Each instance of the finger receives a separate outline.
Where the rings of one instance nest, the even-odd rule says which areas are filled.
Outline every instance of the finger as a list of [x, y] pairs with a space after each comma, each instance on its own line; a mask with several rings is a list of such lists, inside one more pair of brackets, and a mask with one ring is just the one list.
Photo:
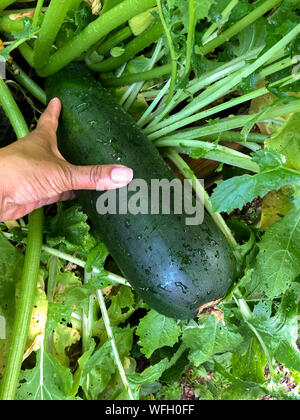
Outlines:
[[127, 185], [133, 178], [133, 170], [124, 166], [118, 165], [87, 166], [76, 166], [68, 164], [69, 166], [70, 174], [69, 185], [66, 185], [67, 189], [78, 190], [105, 190], [121, 188]]
[[61, 110], [61, 103], [59, 99], [57, 98], [53, 98], [49, 103], [49, 105], [41, 116], [37, 125], [37, 130], [41, 131], [48, 136], [49, 136], [50, 133], [51, 135], [56, 134], [57, 128], [58, 128], [59, 118]]

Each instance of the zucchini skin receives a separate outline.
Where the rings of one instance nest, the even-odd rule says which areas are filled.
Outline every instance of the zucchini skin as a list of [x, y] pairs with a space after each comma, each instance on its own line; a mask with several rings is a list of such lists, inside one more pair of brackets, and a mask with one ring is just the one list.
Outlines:
[[[201, 305], [221, 299], [226, 295], [234, 280], [236, 263], [234, 256], [224, 236], [207, 213], [201, 226], [186, 226], [185, 221], [186, 215], [120, 214], [99, 215], [95, 207], [101, 191], [77, 191], [76, 195], [96, 231], [107, 247], [122, 273], [136, 291], [149, 306], [165, 316], [180, 319], [194, 319]], [[63, 156], [71, 163], [77, 165], [120, 164], [133, 168], [135, 178], [144, 179], [149, 186], [152, 179], [174, 179], [175, 175], [154, 146], [127, 112], [115, 102], [114, 98], [91, 76], [83, 64], [74, 63], [47, 79], [46, 88], [48, 100], [59, 96], [63, 107], [58, 133], [58, 147]], [[118, 199], [119, 189], [116, 193]]]

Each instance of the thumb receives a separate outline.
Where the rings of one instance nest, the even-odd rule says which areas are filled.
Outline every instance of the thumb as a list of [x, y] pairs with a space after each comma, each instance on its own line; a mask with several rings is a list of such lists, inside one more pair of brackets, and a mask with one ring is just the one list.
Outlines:
[[48, 137], [50, 133], [55, 135], [58, 127], [59, 118], [61, 110], [61, 103], [59, 99], [57, 98], [53, 98], [49, 103], [46, 109], [42, 115], [41, 116], [37, 125], [37, 129], [44, 132]]
[[83, 166], [78, 166], [67, 164], [70, 177], [68, 177], [69, 181], [69, 185], [65, 185], [66, 191], [71, 190], [107, 190], [120, 188], [125, 186], [133, 180], [133, 170], [124, 166], [120, 165]]

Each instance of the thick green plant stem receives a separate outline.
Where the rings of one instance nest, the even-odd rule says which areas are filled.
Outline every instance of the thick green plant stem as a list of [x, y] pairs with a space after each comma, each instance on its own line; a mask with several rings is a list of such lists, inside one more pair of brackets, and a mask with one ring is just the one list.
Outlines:
[[19, 50], [23, 57], [32, 68], [33, 66], [33, 50], [29, 45], [28, 43], [22, 43], [24, 44], [20, 45]]
[[22, 138], [28, 134], [28, 128], [24, 118], [11, 93], [4, 81], [0, 77], [0, 103], [10, 122], [18, 138]]
[[46, 105], [46, 95], [45, 91], [42, 90], [39, 85], [38, 85], [24, 72], [20, 66], [18, 66], [14, 61], [13, 64], [8, 67], [9, 72], [13, 75], [14, 79], [22, 86], [34, 97], [40, 102], [44, 105]]
[[189, 26], [187, 40], [186, 64], [185, 75], [189, 75], [191, 67], [191, 59], [193, 50], [195, 31], [195, 23], [196, 25], [195, 16], [195, 9], [194, 0], [189, 0]]
[[[38, 209], [29, 215], [29, 227], [27, 247], [25, 256], [21, 286], [15, 317], [9, 352], [5, 370], [1, 385], [0, 400], [13, 400], [17, 386], [29, 329], [40, 266], [40, 258], [42, 242], [43, 209]], [[7, 116], [12, 124], [18, 138], [25, 137], [28, 133], [28, 128], [24, 119], [9, 90], [3, 80], [0, 78], [0, 102]]]
[[17, 0], [0, 0], [0, 10], [2, 10], [6, 8], [15, 2]]
[[[126, 91], [121, 99], [120, 105], [122, 103], [124, 108], [127, 112], [128, 111], [134, 102], [143, 86], [144, 82], [145, 81], [141, 81], [139, 82], [134, 84]], [[158, 60], [162, 49], [163, 41], [161, 37], [156, 44], [151, 58], [147, 66], [148, 70], [151, 70]], [[127, 93], [129, 93], [128, 97]]]
[[98, 47], [97, 52], [99, 55], [103, 55], [107, 53], [112, 48], [118, 45], [122, 42], [131, 37], [132, 33], [130, 26], [126, 26], [113, 35], [109, 36], [109, 38]]
[[215, 143], [205, 142], [196, 140], [184, 141], [164, 140], [160, 141], [160, 140], [155, 143], [155, 145], [160, 148], [165, 147], [169, 148], [171, 147], [177, 150], [179, 149], [182, 153], [186, 153], [190, 150], [201, 150], [204, 158], [231, 165], [256, 173], [260, 172], [259, 171], [259, 166], [252, 160], [250, 156], [224, 146], [218, 145], [213, 144]]
[[[226, 132], [218, 133], [210, 134], [210, 135], [202, 137], [202, 140], [207, 141], [231, 142], [242, 143], [246, 144], [242, 141], [241, 131], [224, 131]], [[248, 136], [247, 140], [250, 142], [259, 143], [259, 144], [263, 144], [268, 137], [268, 135], [259, 133], [252, 132], [248, 134]]]
[[24, 28], [24, 24], [22, 20], [14, 20], [10, 18], [10, 15], [3, 15], [5, 16], [0, 16], [0, 31], [9, 32], [7, 33], [15, 32], [19, 32], [23, 30]]
[[86, 27], [83, 31], [68, 42], [52, 56], [50, 57], [49, 64], [43, 69], [38, 72], [42, 76], [48, 76], [60, 70], [87, 50], [99, 40], [131, 18], [151, 8], [156, 4], [155, 0], [125, 0], [102, 15]]
[[[35, 8], [25, 8], [23, 9], [16, 9], [4, 10], [0, 11], [0, 16], [6, 16], [10, 15], [24, 13], [33, 12], [37, 9]], [[47, 8], [48, 7], [43, 7], [42, 10], [42, 12], [46, 12]]]
[[232, 38], [254, 22], [261, 17], [270, 10], [280, 4], [282, 0], [268, 0], [260, 6], [255, 9], [250, 13], [234, 25], [225, 31], [216, 38], [209, 42], [204, 45], [201, 50], [204, 55], [205, 55], [214, 50], [218, 47]]
[[83, 0], [72, 0], [71, 7], [69, 7], [73, 10], [78, 10], [79, 7]]
[[38, 0], [34, 15], [33, 20], [32, 26], [35, 27], [33, 28], [37, 27], [38, 22], [40, 14], [42, 10], [44, 2], [44, 0]]
[[153, 139], [157, 138], [161, 138], [166, 135], [175, 131], [183, 127], [189, 126], [191, 124], [207, 118], [218, 113], [254, 99], [260, 97], [269, 93], [269, 89], [288, 82], [292, 83], [296, 80], [291, 76], [283, 79], [268, 85], [270, 86], [254, 90], [254, 91], [230, 100], [223, 103], [219, 105], [214, 106], [208, 109], [190, 116], [179, 121], [166, 127], [159, 130], [151, 135]]
[[156, 0], [158, 8], [160, 19], [163, 25], [166, 38], [169, 46], [170, 52], [172, 70], [171, 71], [171, 78], [169, 92], [168, 97], [166, 103], [166, 105], [168, 105], [172, 98], [174, 94], [175, 87], [177, 76], [177, 62], [176, 53], [173, 42], [170, 30], [169, 29], [164, 17], [162, 5], [161, 0]]
[[[161, 121], [162, 117], [159, 118], [156, 124], [154, 120], [147, 129], [147, 133], [156, 131], [156, 135], [161, 136], [157, 134], [158, 130], [165, 127], [169, 127], [170, 125], [187, 117], [191, 116], [201, 109], [212, 103], [214, 101], [224, 96], [232, 90], [236, 88], [243, 79], [249, 76], [267, 63], [269, 59], [288, 45], [300, 32], [300, 24], [298, 24], [271, 48], [251, 64], [246, 65], [225, 78], [210, 86], [198, 95], [196, 99], [192, 100], [192, 102], [185, 106], [185, 108], [177, 113]], [[161, 115], [165, 115], [164, 111]]]
[[[163, 99], [166, 94], [167, 94], [170, 84], [171, 80], [169, 79], [167, 83], [166, 82], [164, 87], [163, 87], [155, 94], [154, 99], [150, 105], [148, 107], [141, 117], [137, 122], [137, 123], [140, 127], [144, 127], [150, 120], [154, 118], [155, 113], [159, 113], [161, 109], [164, 105]], [[155, 110], [156, 106], [158, 108]], [[145, 97], [145, 92], [144, 95]]]
[[34, 301], [37, 284], [38, 275], [40, 267], [40, 256], [42, 244], [42, 235], [43, 213], [43, 209], [38, 209], [29, 215], [29, 232], [21, 285], [20, 294], [17, 306], [9, 353], [1, 386], [0, 400], [13, 400], [15, 395], [22, 363], [25, 348], [30, 324]]
[[111, 9], [116, 6], [124, 0], [110, 0], [108, 1], [104, 1], [103, 10], [102, 8], [102, 13], [105, 13]]
[[89, 67], [92, 71], [99, 72], [103, 73], [111, 71], [121, 66], [137, 54], [142, 51], [147, 47], [160, 38], [163, 33], [163, 28], [160, 22], [158, 22], [150, 27], [140, 35], [135, 38], [130, 42], [129, 42], [125, 48], [125, 52], [119, 57], [111, 57], [99, 63], [94, 64], [90, 64]]
[[34, 66], [37, 70], [42, 68], [46, 66], [49, 60], [50, 54], [57, 35], [72, 2], [72, 0], [51, 0], [50, 4], [45, 15], [39, 34], [34, 46]]
[[[206, 137], [212, 134], [221, 133], [225, 131], [238, 129], [247, 125], [254, 121], [256, 123], [274, 119], [296, 112], [300, 112], [300, 100], [296, 100], [280, 106], [271, 107], [263, 116], [259, 113], [255, 114], [226, 118], [215, 122], [215, 124], [207, 124], [197, 128], [178, 130], [164, 137], [160, 138], [156, 133], [148, 135], [149, 139], [153, 140], [157, 139], [155, 144], [165, 147], [169, 147], [173, 145], [169, 141], [175, 140], [174, 144], [178, 141], [183, 145], [186, 140], [197, 140], [201, 137]], [[180, 143], [177, 143], [177, 148]], [[168, 142], [168, 144], [164, 142]]]
[[158, 78], [171, 73], [171, 64], [166, 65], [157, 67], [151, 70], [139, 73], [131, 74], [117, 78], [101, 78], [100, 80], [102, 85], [106, 87], [116, 87], [121, 86], [130, 85], [137, 82], [150, 80]]
[[[184, 90], [180, 89], [176, 92], [170, 102], [154, 119], [145, 130], [147, 134], [152, 132], [157, 131], [157, 129], [165, 126], [165, 121], [164, 117], [168, 116], [171, 112], [174, 109], [181, 103], [198, 92], [204, 89], [207, 90], [207, 86], [221, 80], [227, 76], [241, 69], [245, 66], [246, 62], [243, 57], [241, 57], [221, 66], [214, 70], [204, 74], [195, 81], [191, 81]], [[178, 115], [180, 113], [176, 113], [174, 116]], [[180, 119], [182, 119], [180, 114]], [[173, 117], [169, 117], [168, 119]]]

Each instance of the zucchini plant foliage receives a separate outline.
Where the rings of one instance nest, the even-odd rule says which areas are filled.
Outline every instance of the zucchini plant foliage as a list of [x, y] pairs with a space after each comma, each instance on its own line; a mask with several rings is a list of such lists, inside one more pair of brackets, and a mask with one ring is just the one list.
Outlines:
[[[80, 60], [136, 121], [147, 136], [184, 178], [196, 180], [197, 175], [183, 158], [206, 159], [216, 162], [217, 170], [210, 175], [209, 188], [204, 193], [206, 210], [227, 239], [236, 258], [237, 279], [229, 293], [216, 307], [206, 308], [198, 318], [188, 321], [165, 317], [148, 306], [121, 275], [115, 263], [78, 202], [60, 203], [45, 210], [43, 227], [33, 218], [0, 225], [0, 395], [2, 399], [54, 400], [179, 399], [187, 387], [200, 399], [299, 399], [300, 357], [298, 346], [298, 315], [300, 291], [300, 152], [299, 45], [300, 33], [299, 2], [295, 0], [185, 0], [104, 0], [95, 6], [80, 0], [37, 2], [35, 9], [19, 9], [11, 2], [0, 0], [0, 60], [7, 63], [8, 77], [14, 80], [13, 86], [0, 79], [0, 103], [19, 138], [26, 130], [23, 118], [7, 87], [17, 88], [17, 98], [24, 97], [33, 109], [24, 115], [29, 126], [46, 103], [43, 78], [55, 74], [72, 62]], [[21, 331], [15, 313], [24, 304], [22, 292], [28, 280], [28, 254], [39, 275], [29, 285], [34, 302], [29, 329]], [[26, 341], [22, 371], [11, 355], [18, 351], [22, 362], [23, 349], [15, 346], [18, 336]], [[43, 236], [42, 252], [30, 246], [29, 236]], [[0, 142], [4, 145], [2, 133], [7, 133], [1, 113]], [[8, 378], [15, 378], [15, 385], [8, 388]], [[24, 101], [19, 101], [22, 113]]]

